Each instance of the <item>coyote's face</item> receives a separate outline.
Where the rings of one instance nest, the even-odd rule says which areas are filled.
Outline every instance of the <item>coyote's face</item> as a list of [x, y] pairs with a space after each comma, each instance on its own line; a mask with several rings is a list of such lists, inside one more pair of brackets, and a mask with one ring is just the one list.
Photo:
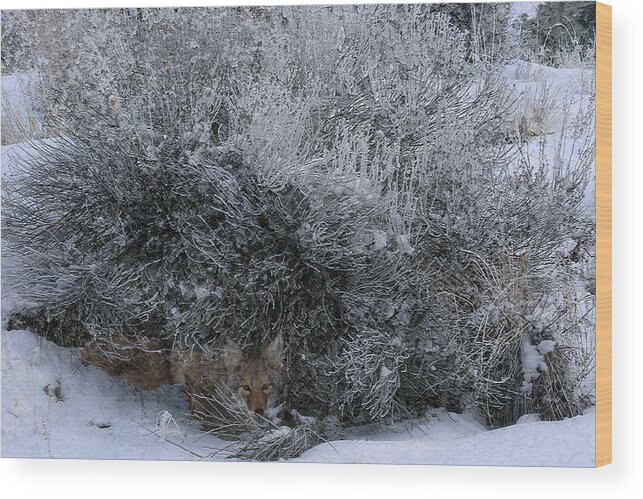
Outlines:
[[245, 355], [237, 345], [228, 344], [224, 351], [224, 360], [227, 377], [227, 386], [239, 400], [244, 403], [250, 411], [263, 416], [269, 408], [274, 407], [281, 383], [282, 357], [283, 348], [281, 336], [278, 336], [274, 341], [263, 347], [259, 353], [251, 356]]

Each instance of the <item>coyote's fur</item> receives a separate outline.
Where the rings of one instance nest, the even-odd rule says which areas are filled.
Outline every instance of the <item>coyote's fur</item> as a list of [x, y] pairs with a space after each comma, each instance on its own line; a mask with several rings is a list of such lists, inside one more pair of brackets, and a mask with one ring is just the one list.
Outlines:
[[220, 358], [212, 359], [207, 354], [194, 350], [164, 349], [159, 341], [144, 339], [134, 339], [121, 336], [105, 341], [95, 341], [82, 350], [82, 362], [100, 367], [112, 375], [122, 377], [133, 384], [148, 389], [153, 389], [165, 384], [182, 384], [190, 396], [190, 408], [193, 414], [202, 418], [207, 418], [210, 405], [217, 396], [226, 395], [246, 406], [249, 411], [262, 415], [275, 404], [281, 385], [283, 343], [279, 334], [276, 339], [266, 345], [255, 355], [244, 354], [238, 345], [228, 341]]

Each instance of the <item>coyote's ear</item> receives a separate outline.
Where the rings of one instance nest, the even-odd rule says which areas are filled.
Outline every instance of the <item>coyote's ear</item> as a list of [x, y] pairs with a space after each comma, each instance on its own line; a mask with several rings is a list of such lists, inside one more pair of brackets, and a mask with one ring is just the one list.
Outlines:
[[281, 332], [275, 337], [275, 339], [264, 347], [262, 353], [265, 359], [270, 363], [276, 365], [282, 365], [283, 347], [283, 336]]
[[223, 358], [225, 366], [228, 371], [234, 370], [240, 366], [243, 357], [242, 349], [235, 343], [231, 340], [227, 339], [224, 347]]

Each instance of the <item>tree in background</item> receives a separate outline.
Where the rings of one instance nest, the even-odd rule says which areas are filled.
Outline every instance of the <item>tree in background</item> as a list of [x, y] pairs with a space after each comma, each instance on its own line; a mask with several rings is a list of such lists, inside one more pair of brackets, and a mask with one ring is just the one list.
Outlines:
[[568, 54], [574, 54], [580, 57], [588, 55], [593, 52], [596, 21], [595, 2], [556, 2], [539, 4], [535, 17], [521, 16], [519, 22], [523, 43], [539, 56], [541, 62], [557, 66], [563, 65]]

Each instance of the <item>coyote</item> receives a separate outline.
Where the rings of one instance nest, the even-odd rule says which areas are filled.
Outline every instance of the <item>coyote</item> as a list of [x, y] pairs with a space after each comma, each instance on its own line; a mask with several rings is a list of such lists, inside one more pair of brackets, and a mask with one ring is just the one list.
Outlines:
[[148, 339], [136, 340], [122, 336], [112, 339], [108, 342], [96, 341], [84, 348], [82, 354], [82, 362], [100, 367], [110, 374], [122, 377], [134, 385], [153, 390], [164, 384], [179, 384], [185, 387], [190, 399], [190, 407], [192, 414], [202, 419], [207, 419], [208, 414], [215, 409], [212, 402], [224, 395], [243, 405], [251, 412], [262, 415], [275, 405], [281, 386], [283, 347], [282, 335], [278, 336], [254, 355], [244, 354], [237, 344], [227, 341], [221, 358], [211, 359], [205, 354], [195, 350], [165, 350], [160, 342]]
[[245, 405], [249, 411], [263, 416], [270, 408], [274, 407], [281, 385], [283, 342], [280, 334], [276, 339], [266, 345], [255, 355], [245, 355], [236, 344], [229, 342], [225, 346], [222, 358], [215, 361], [208, 360], [201, 353], [174, 351], [171, 356], [172, 379], [176, 383], [185, 385], [190, 396], [190, 402], [192, 414], [207, 416], [213, 409], [211, 399], [229, 396]]

